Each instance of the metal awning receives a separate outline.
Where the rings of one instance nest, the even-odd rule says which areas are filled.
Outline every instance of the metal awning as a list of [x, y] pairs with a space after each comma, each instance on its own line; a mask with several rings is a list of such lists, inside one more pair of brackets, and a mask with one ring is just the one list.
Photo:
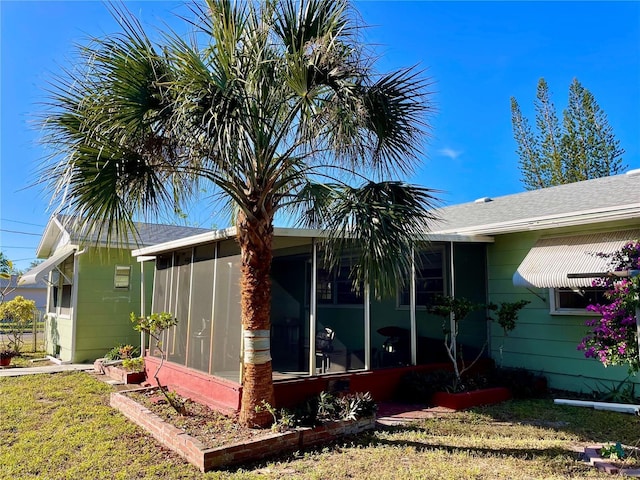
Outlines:
[[539, 239], [524, 259], [513, 276], [513, 285], [524, 287], [554, 288], [563, 287], [572, 288], [591, 287], [594, 278], [567, 278], [568, 273], [574, 274], [594, 272], [606, 272], [610, 270], [609, 259], [600, 257], [597, 253], [609, 254], [618, 251], [628, 242], [640, 238], [640, 230], [624, 230], [626, 231], [605, 232], [563, 237], [545, 238]]
[[46, 279], [46, 276], [55, 268], [76, 251], [76, 246], [68, 245], [57, 251], [49, 258], [26, 273], [19, 278], [18, 285], [27, 285], [34, 284], [41, 280]]

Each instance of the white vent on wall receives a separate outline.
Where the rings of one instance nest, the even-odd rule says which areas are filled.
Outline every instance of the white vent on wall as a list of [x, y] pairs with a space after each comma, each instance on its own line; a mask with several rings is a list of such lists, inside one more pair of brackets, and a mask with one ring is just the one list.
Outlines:
[[483, 197], [475, 200], [474, 203], [487, 203], [492, 201], [492, 198], [488, 197]]

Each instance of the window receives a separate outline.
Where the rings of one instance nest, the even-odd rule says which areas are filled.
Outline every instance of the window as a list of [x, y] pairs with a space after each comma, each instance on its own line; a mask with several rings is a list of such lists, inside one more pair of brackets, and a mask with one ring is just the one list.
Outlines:
[[131, 266], [118, 266], [118, 264], [115, 268], [114, 283], [114, 288], [119, 289], [129, 289], [130, 285], [130, 278]]
[[[416, 306], [425, 306], [431, 304], [434, 296], [445, 294], [445, 286], [444, 265], [445, 255], [443, 247], [424, 250], [419, 253], [419, 257], [416, 262], [416, 292], [415, 296]], [[410, 286], [408, 281], [406, 285], [399, 294], [399, 306], [410, 306]]]
[[51, 300], [49, 304], [49, 310], [52, 314], [56, 312], [63, 316], [71, 314], [71, 302], [73, 286], [72, 283], [73, 279], [74, 261], [74, 257], [70, 256], [51, 272], [51, 282], [52, 286], [50, 290], [51, 294]]
[[550, 289], [550, 314], [575, 315], [591, 315], [594, 313], [586, 311], [586, 307], [591, 304], [602, 303], [608, 302], [604, 296], [605, 288], [591, 288], [584, 288], [575, 289], [567, 288], [560, 288]]
[[62, 285], [61, 287], [57, 286], [52, 287], [52, 305], [54, 309], [59, 307], [68, 310], [71, 306], [71, 297], [72, 285]]
[[353, 264], [354, 258], [346, 256], [341, 259], [340, 266], [335, 273], [319, 268], [317, 272], [317, 303], [327, 305], [363, 305], [364, 301], [363, 291], [364, 287], [362, 284], [357, 292], [353, 290], [353, 283], [350, 277], [351, 264]]

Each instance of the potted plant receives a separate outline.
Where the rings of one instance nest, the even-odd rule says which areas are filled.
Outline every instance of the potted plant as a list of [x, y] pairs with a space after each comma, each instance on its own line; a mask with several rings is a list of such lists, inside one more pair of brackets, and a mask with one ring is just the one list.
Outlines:
[[18, 355], [14, 350], [7, 348], [4, 347], [0, 348], [0, 366], [9, 366], [12, 358]]

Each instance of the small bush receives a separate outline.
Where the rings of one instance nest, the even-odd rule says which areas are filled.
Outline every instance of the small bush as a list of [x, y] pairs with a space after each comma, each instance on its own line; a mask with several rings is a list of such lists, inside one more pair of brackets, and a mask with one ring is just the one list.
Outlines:
[[278, 410], [266, 403], [257, 408], [266, 410], [273, 416], [274, 422], [271, 428], [275, 431], [283, 431], [297, 427], [312, 427], [322, 423], [345, 420], [355, 420], [372, 417], [377, 410], [377, 405], [369, 392], [364, 393], [360, 392], [337, 395], [336, 396], [324, 391], [292, 410], [284, 409]]
[[123, 360], [127, 359], [132, 358], [137, 354], [137, 349], [131, 345], [127, 344], [118, 344], [111, 349], [104, 357], [105, 359], [113, 361], [119, 360]]
[[485, 388], [500, 387], [509, 388], [515, 398], [536, 398], [546, 394], [546, 378], [524, 369], [495, 368], [484, 373], [471, 374], [463, 375], [459, 382], [452, 371], [410, 372], [402, 378], [396, 396], [398, 400], [410, 403], [427, 403], [433, 394], [439, 391], [445, 391], [451, 393], [457, 393]]
[[494, 386], [499, 386], [506, 387], [510, 389], [514, 398], [524, 399], [527, 398], [539, 398], [547, 394], [547, 382], [545, 377], [541, 375], [522, 368], [497, 368], [489, 372], [489, 382]]
[[122, 365], [127, 371], [132, 372], [140, 372], [144, 371], [144, 359], [140, 357], [134, 358], [127, 358], [122, 360]]

